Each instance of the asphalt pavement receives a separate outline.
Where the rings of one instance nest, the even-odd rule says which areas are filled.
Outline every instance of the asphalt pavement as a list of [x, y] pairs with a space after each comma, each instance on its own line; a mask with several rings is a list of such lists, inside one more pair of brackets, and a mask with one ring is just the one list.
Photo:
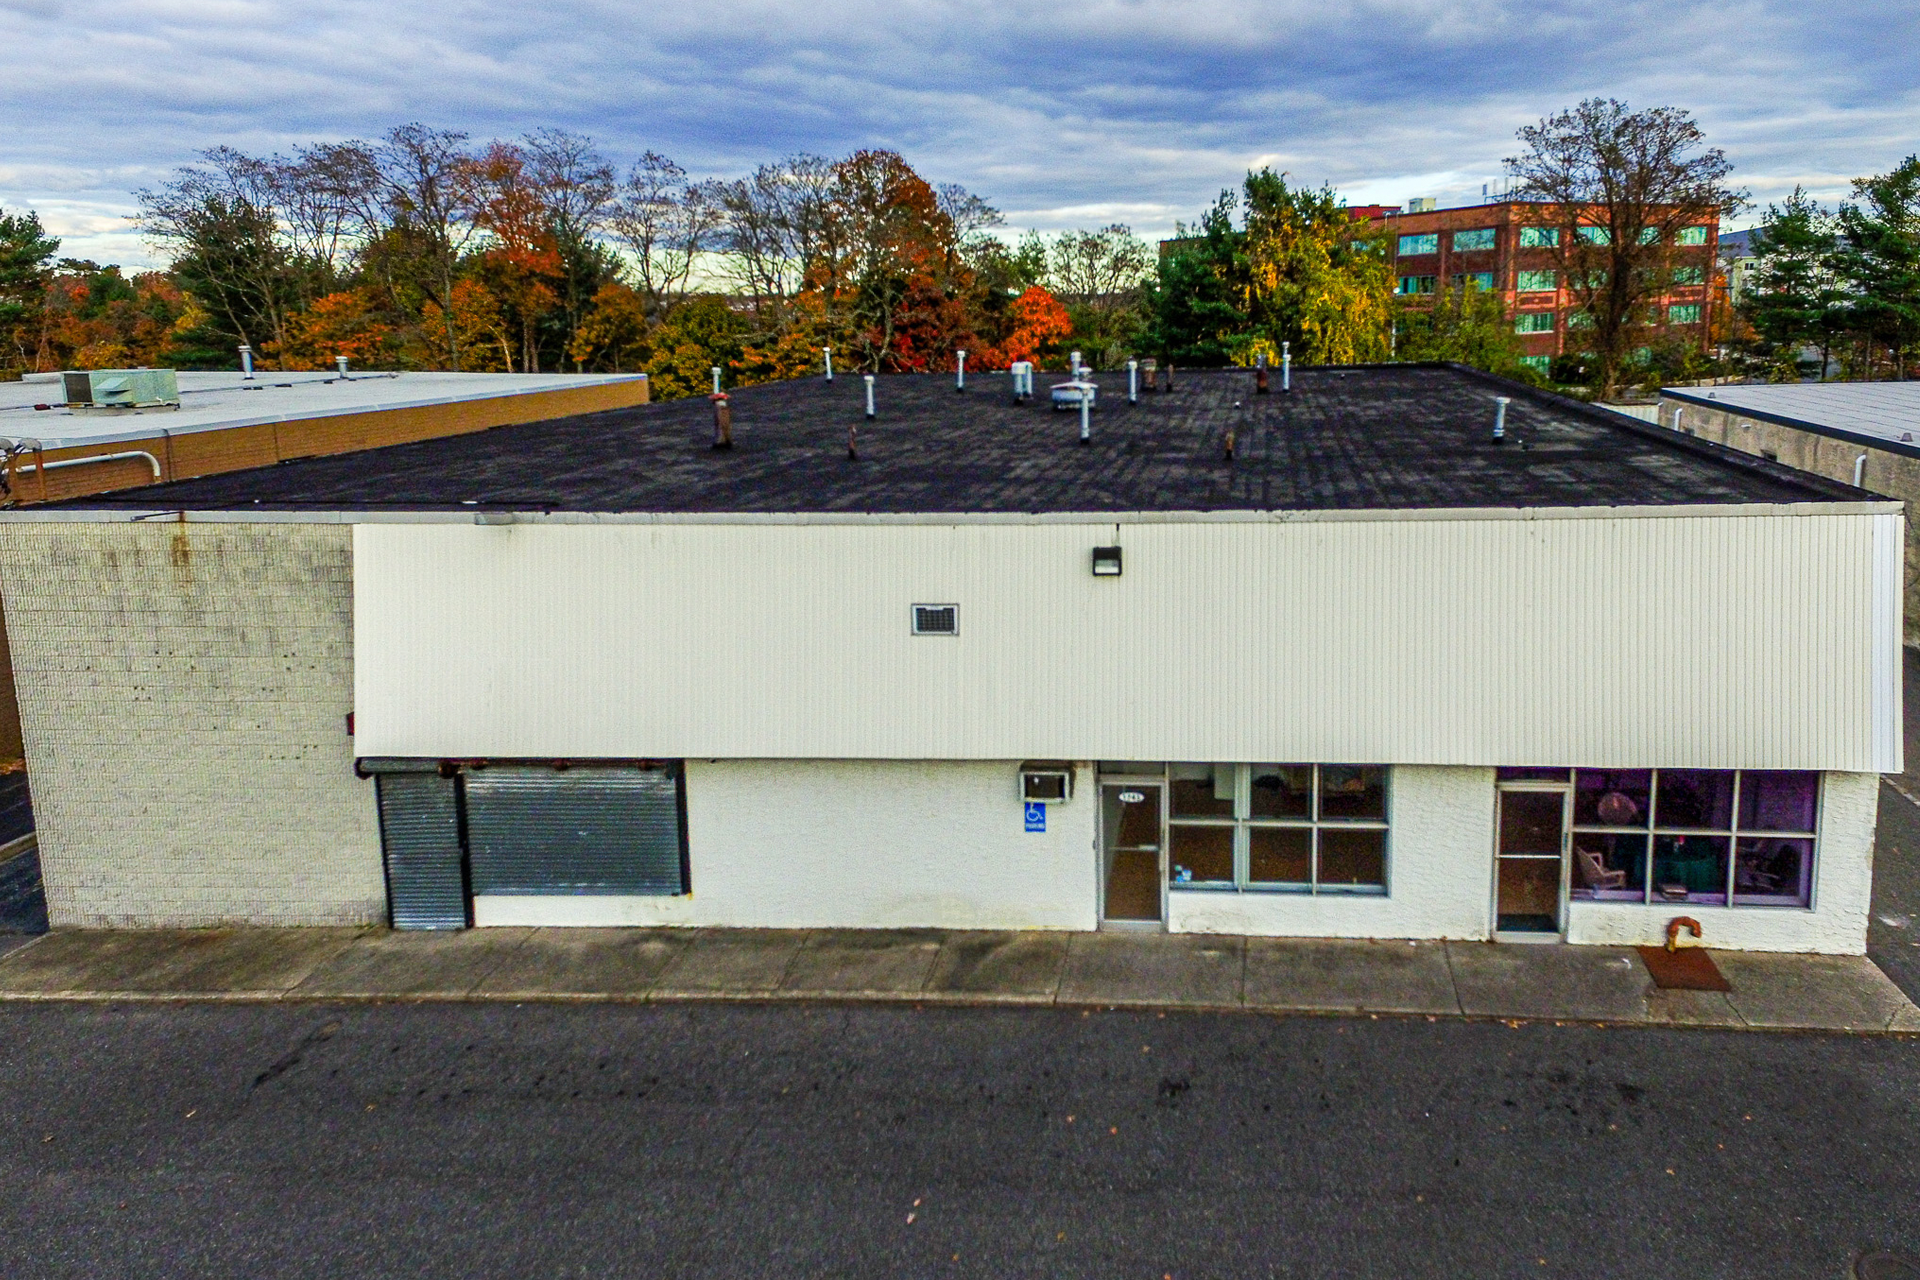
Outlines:
[[859, 1005], [60, 1005], [1, 1007], [0, 1272], [9, 1276], [1074, 1277], [1588, 1277], [1637, 1275], [1841, 1280], [1865, 1249], [1920, 1253], [1920, 1047], [1910, 1038], [1436, 1020]]

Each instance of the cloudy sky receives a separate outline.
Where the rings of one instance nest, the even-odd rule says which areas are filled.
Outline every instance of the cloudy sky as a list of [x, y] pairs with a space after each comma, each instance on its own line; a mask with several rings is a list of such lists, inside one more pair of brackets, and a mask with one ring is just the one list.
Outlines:
[[1418, 194], [1466, 204], [1499, 177], [1516, 128], [1592, 94], [1690, 109], [1762, 202], [1801, 184], [1832, 198], [1852, 177], [1890, 167], [1920, 144], [1920, 6], [1900, 0], [1712, 0], [1689, 4], [1615, 0], [1094, 0], [1071, 6], [1027, 0], [626, 0], [549, 0], [533, 5], [436, 0], [336, 0], [316, 5], [237, 0], [0, 0], [0, 35], [10, 50], [0, 82], [0, 207], [34, 207], [73, 255], [144, 264], [152, 255], [124, 226], [134, 191], [217, 143], [265, 153], [310, 141], [369, 136], [412, 119], [488, 138], [553, 126], [588, 133], [620, 164], [652, 147], [699, 175], [731, 176], [796, 150], [835, 155], [871, 145], [898, 148], [931, 180], [964, 183], [1003, 210], [1014, 231], [1126, 222], [1144, 234], [1165, 233], [1254, 166], [1273, 165], [1308, 183], [1332, 182], [1352, 202], [1400, 203]]

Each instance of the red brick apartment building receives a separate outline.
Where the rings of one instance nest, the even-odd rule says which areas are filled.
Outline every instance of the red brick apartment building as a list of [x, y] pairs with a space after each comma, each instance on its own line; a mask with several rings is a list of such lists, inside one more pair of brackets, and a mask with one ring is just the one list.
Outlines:
[[[1404, 212], [1372, 206], [1354, 210], [1355, 214], [1387, 229], [1398, 276], [1397, 291], [1410, 301], [1471, 283], [1500, 292], [1524, 344], [1523, 362], [1545, 372], [1553, 356], [1579, 348], [1577, 333], [1569, 340], [1569, 326], [1577, 311], [1577, 299], [1561, 277], [1552, 238], [1564, 231], [1539, 224], [1545, 208], [1513, 199], [1447, 210], [1421, 207], [1431, 202], [1415, 201]], [[1710, 223], [1682, 229], [1675, 244], [1676, 281], [1656, 303], [1656, 322], [1670, 333], [1704, 345], [1709, 331], [1712, 280], [1719, 228]]]

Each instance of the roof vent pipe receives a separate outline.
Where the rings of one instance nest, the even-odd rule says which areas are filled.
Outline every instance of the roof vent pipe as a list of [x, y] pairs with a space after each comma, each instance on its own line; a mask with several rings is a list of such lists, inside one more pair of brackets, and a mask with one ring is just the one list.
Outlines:
[[1080, 419], [1080, 428], [1079, 443], [1083, 446], [1090, 444], [1090, 410], [1092, 398], [1084, 387], [1079, 399]]
[[731, 417], [729, 397], [723, 392], [716, 392], [711, 397], [714, 413], [714, 436], [712, 448], [716, 450], [730, 450], [732, 446], [731, 435]]
[[335, 362], [338, 379], [345, 380], [348, 376], [349, 357], [343, 354], [335, 356]]
[[1267, 366], [1267, 358], [1265, 353], [1258, 353], [1256, 357], [1256, 383], [1255, 388], [1256, 394], [1269, 394], [1269, 384]]
[[1174, 390], [1175, 372], [1175, 367], [1173, 362], [1170, 358], [1166, 368], [1166, 390], [1169, 394]]
[[1496, 445], [1504, 444], [1505, 437], [1505, 427], [1507, 408], [1511, 401], [1510, 397], [1501, 396], [1496, 398], [1496, 415], [1492, 435], [1492, 442]]
[[713, 394], [717, 395], [721, 393], [722, 389], [721, 385], [722, 371], [720, 366], [711, 366], [711, 372], [712, 378]]
[[834, 378], [831, 350], [831, 346], [822, 346], [825, 370], [825, 381], [831, 383]]
[[1014, 400], [1017, 405], [1023, 403], [1032, 396], [1032, 383], [1033, 363], [1029, 361], [1016, 361], [1011, 364], [1009, 371], [1012, 377]]
[[243, 381], [250, 381], [254, 380], [253, 357], [251, 345], [243, 343], [238, 349], [242, 369]]
[[1283, 342], [1282, 361], [1282, 391], [1290, 393], [1291, 388], [1290, 383], [1290, 369], [1291, 365], [1290, 342]]
[[1865, 473], [1869, 455], [1862, 452], [1855, 460], [1853, 478], [1853, 488], [1864, 488]]
[[956, 350], [956, 390], [963, 392], [965, 387], [965, 362], [967, 353], [964, 349]]
[[1082, 354], [1078, 349], [1070, 352], [1071, 372], [1074, 379], [1080, 380], [1082, 372]]
[[870, 422], [876, 418], [875, 400], [875, 378], [873, 374], [864, 375], [865, 399], [865, 416]]
[[1138, 373], [1139, 367], [1137, 359], [1128, 359], [1128, 401], [1130, 405], [1138, 403], [1139, 385]]
[[848, 429], [847, 444], [847, 455], [850, 460], [858, 460], [856, 426], [850, 424]]

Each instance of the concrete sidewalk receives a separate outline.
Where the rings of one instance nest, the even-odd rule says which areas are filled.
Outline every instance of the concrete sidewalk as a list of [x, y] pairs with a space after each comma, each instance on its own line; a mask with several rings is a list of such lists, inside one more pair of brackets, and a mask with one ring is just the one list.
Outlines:
[[915, 930], [549, 929], [503, 928], [441, 933], [304, 928], [54, 932], [0, 956], [0, 1000], [844, 1000], [1177, 1008], [1335, 1014], [1356, 1013], [1865, 1032], [1920, 1031], [1920, 1010], [1865, 957], [1713, 952], [1733, 992], [1657, 991], [1637, 954], [1628, 948], [1252, 938], [1206, 935]]

